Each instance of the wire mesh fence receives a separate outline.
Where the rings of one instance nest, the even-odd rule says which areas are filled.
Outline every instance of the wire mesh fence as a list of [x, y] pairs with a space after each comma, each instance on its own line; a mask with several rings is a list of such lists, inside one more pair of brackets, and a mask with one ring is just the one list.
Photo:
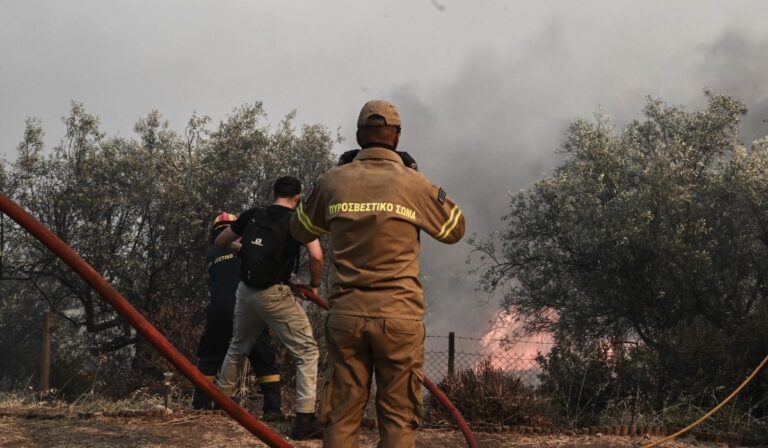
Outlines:
[[[531, 386], [538, 384], [538, 376], [540, 372], [540, 368], [536, 360], [536, 354], [540, 352], [547, 352], [551, 343], [544, 341], [515, 341], [507, 339], [485, 339], [456, 336], [452, 333], [446, 336], [427, 336], [431, 339], [429, 349], [425, 350], [425, 372], [433, 381], [441, 382], [447, 375], [475, 368], [486, 362], [495, 368], [506, 372], [517, 377], [525, 384]], [[468, 350], [464, 348], [456, 349], [456, 341], [474, 341], [475, 350]], [[521, 345], [525, 346], [521, 350], [515, 348]], [[440, 349], [441, 344], [445, 349]]]
[[[557, 356], [560, 351], [549, 352], [555, 344], [545, 338], [538, 340], [523, 340], [476, 338], [449, 334], [426, 336], [424, 373], [446, 393], [470, 424], [495, 424], [517, 426], [557, 425], [571, 427], [582, 427], [603, 424], [654, 425], [673, 420], [684, 420], [702, 411], [703, 401], [685, 397], [663, 403], [663, 407], [656, 407], [648, 391], [642, 389], [643, 384], [626, 381], [616, 375], [619, 358], [616, 353], [599, 347], [580, 347], [580, 351], [572, 357]], [[764, 431], [765, 423], [763, 402], [753, 404], [750, 400], [745, 409], [732, 407], [730, 414], [709, 423], [708, 430], [738, 429], [742, 432]], [[429, 427], [448, 427], [453, 420], [424, 388], [424, 424]], [[293, 375], [291, 368], [284, 375], [284, 409], [291, 409], [293, 405], [292, 391]], [[376, 419], [375, 399], [376, 386], [374, 381], [364, 416], [371, 421]], [[716, 385], [704, 390], [712, 397], [723, 396], [722, 386]], [[321, 367], [319, 384], [323, 384]]]
[[440, 382], [449, 374], [475, 368], [487, 361], [494, 367], [512, 374], [520, 379], [527, 385], [534, 386], [538, 384], [538, 376], [540, 370], [535, 358], [510, 356], [499, 353], [470, 352], [458, 351], [454, 353], [454, 369], [449, 368], [450, 353], [446, 351], [438, 351], [430, 350], [425, 352], [425, 372], [432, 380]]
[[[465, 418], [474, 421], [486, 420], [489, 413], [501, 411], [507, 415], [520, 416], [531, 411], [526, 408], [534, 397], [533, 392], [538, 384], [541, 370], [536, 358], [538, 354], [549, 350], [551, 343], [543, 341], [479, 338], [457, 336], [452, 332], [447, 335], [435, 335], [427, 336], [424, 369], [426, 375], [456, 399], [461, 400], [457, 405], [464, 409]], [[425, 423], [429, 425], [439, 425], [447, 423], [448, 419], [435, 400], [429, 398], [427, 393], [424, 400], [425, 407], [424, 411]], [[531, 394], [525, 397], [493, 397], [497, 395], [504, 395], [520, 393], [527, 394], [526, 390]], [[489, 370], [500, 373], [490, 378], [476, 378]]]

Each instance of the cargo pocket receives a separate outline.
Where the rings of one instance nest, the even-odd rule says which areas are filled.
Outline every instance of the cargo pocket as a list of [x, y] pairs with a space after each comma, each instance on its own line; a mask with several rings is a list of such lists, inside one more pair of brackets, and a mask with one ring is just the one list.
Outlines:
[[312, 328], [308, 321], [303, 319], [297, 319], [285, 323], [288, 332], [294, 340], [299, 341], [304, 345], [315, 346], [317, 345], [314, 337]]
[[344, 362], [339, 359], [341, 350], [355, 344], [355, 337], [356, 329], [359, 325], [358, 319], [345, 316], [327, 314], [325, 324], [325, 334], [328, 351], [328, 364], [323, 382], [322, 398], [318, 412], [320, 423], [326, 426], [332, 425], [340, 420], [348, 410], [344, 403], [348, 401], [348, 396], [344, 396], [347, 391], [344, 385], [344, 381], [334, 379], [338, 375], [345, 375], [345, 371], [337, 372], [334, 363], [339, 363], [340, 369], [344, 369]]
[[423, 372], [418, 370], [412, 370], [410, 374], [409, 389], [409, 397], [413, 407], [413, 412], [414, 412], [412, 424], [413, 428], [417, 428], [421, 426], [423, 418]]
[[[424, 323], [420, 320], [390, 319], [385, 319], [385, 332], [394, 334], [415, 336], [424, 334]], [[419, 338], [423, 340], [423, 337]]]
[[326, 341], [331, 344], [337, 347], [346, 347], [355, 344], [354, 334], [358, 324], [357, 319], [344, 316], [329, 314], [326, 321], [325, 330]]
[[326, 426], [330, 424], [330, 414], [332, 409], [333, 385], [333, 380], [334, 370], [333, 366], [330, 362], [326, 369], [324, 379], [323, 386], [318, 415], [319, 421], [322, 425]]

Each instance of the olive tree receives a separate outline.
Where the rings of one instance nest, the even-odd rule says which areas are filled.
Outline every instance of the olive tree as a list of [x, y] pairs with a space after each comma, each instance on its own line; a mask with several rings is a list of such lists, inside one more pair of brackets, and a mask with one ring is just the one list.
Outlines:
[[[134, 137], [109, 137], [99, 130], [99, 119], [86, 111], [83, 105], [75, 102], [64, 120], [66, 131], [62, 141], [49, 152], [44, 148], [42, 125], [30, 118], [15, 161], [3, 167], [4, 191], [58, 235], [119, 290], [189, 356], [193, 353], [199, 334], [200, 316], [208, 299], [204, 255], [210, 243], [208, 235], [212, 218], [221, 210], [238, 213], [251, 206], [271, 202], [271, 183], [279, 176], [292, 174], [307, 184], [333, 165], [331, 150], [334, 140], [328, 130], [319, 124], [295, 129], [291, 113], [273, 130], [268, 125], [260, 103], [242, 105], [212, 128], [208, 117], [193, 115], [183, 132], [176, 132], [157, 110], [136, 121]], [[84, 329], [90, 336], [92, 353], [111, 353], [121, 368], [132, 365], [131, 384], [142, 381], [145, 374], [165, 367], [164, 363], [122, 318], [73, 272], [46, 249], [19, 229], [14, 228], [5, 249], [3, 285], [20, 284], [73, 327]]]
[[[733, 98], [707, 93], [709, 103], [703, 110], [691, 111], [649, 98], [641, 120], [634, 120], [617, 133], [606, 116], [598, 115], [594, 121], [577, 120], [568, 127], [562, 147], [566, 160], [550, 175], [512, 196], [504, 231], [476, 243], [484, 289], [503, 292], [503, 306], [518, 317], [526, 332], [552, 331], [561, 344], [574, 339], [589, 344], [606, 342], [615, 348], [610, 353], [642, 361], [629, 371], [654, 376], [646, 392], [656, 409], [686, 393], [703, 397], [721, 385], [731, 386], [768, 351], [768, 244], [768, 146], [765, 139], [745, 148], [739, 138], [739, 119], [747, 112], [743, 104]], [[547, 375], [556, 371], [552, 356], [544, 357], [545, 385], [556, 388], [567, 382]], [[703, 367], [712, 362], [720, 362], [718, 370]], [[552, 352], [562, 358], [562, 349]]]

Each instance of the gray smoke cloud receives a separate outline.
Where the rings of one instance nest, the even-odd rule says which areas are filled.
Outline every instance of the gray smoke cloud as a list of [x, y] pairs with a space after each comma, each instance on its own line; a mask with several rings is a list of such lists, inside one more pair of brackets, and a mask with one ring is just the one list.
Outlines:
[[[84, 102], [89, 111], [101, 117], [105, 133], [129, 136], [135, 120], [157, 107], [178, 131], [195, 110], [217, 121], [242, 102], [263, 100], [272, 125], [295, 107], [300, 123], [321, 123], [352, 138], [358, 108], [369, 98], [390, 98], [400, 109], [405, 124], [401, 148], [412, 153], [425, 173], [457, 200], [468, 219], [468, 232], [482, 235], [504, 228], [500, 219], [508, 210], [508, 194], [526, 187], [559, 164], [558, 149], [567, 124], [577, 118], [588, 118], [599, 108], [612, 116], [617, 127], [639, 116], [646, 94], [693, 108], [704, 105], [704, 88], [740, 97], [751, 111], [744, 121], [745, 142], [767, 133], [768, 92], [763, 81], [768, 65], [768, 34], [763, 23], [768, 6], [761, 0], [724, 1], [718, 0], [643, 1], [601, 0], [518, 2], [499, 0], [393, 0], [386, 5], [347, 0], [301, 4], [300, 10], [291, 2], [196, 2], [135, 0], [131, 2], [76, 1], [3, 3], [0, 25], [0, 157], [13, 159], [26, 114], [42, 118], [48, 147], [55, 145], [64, 133], [60, 120], [72, 99]], [[465, 263], [470, 248], [463, 242], [447, 248], [424, 236], [422, 263], [428, 307], [428, 333], [482, 336], [498, 309], [497, 301], [475, 290], [476, 280]], [[356, 146], [351, 138], [338, 147], [339, 152]]]
[[716, 92], [731, 95], [740, 99], [745, 103], [749, 111], [742, 123], [742, 135], [746, 145], [768, 134], [768, 89], [766, 83], [766, 73], [768, 73], [768, 37], [756, 36], [734, 29], [728, 31], [712, 44], [701, 49], [696, 70], [704, 75], [702, 82]]
[[[744, 144], [768, 133], [768, 93], [764, 84], [764, 75], [768, 69], [768, 40], [730, 29], [708, 44], [700, 45], [666, 65], [643, 66], [630, 64], [620, 74], [612, 65], [586, 64], [580, 56], [566, 50], [567, 40], [554, 24], [546, 29], [522, 57], [510, 58], [490, 52], [480, 53], [470, 58], [454, 81], [435, 89], [429, 95], [417, 94], [409, 86], [396, 89], [389, 95], [401, 110], [404, 126], [401, 148], [411, 153], [419, 162], [421, 170], [442, 187], [460, 204], [468, 221], [468, 232], [483, 235], [503, 228], [502, 216], [508, 212], [509, 193], [526, 187], [556, 167], [562, 156], [557, 154], [566, 126], [576, 118], [589, 118], [599, 109], [613, 117], [617, 133], [628, 120], [639, 118], [647, 95], [659, 97], [670, 103], [695, 108], [705, 104], [704, 89], [737, 97], [746, 103], [750, 111], [743, 121]], [[428, 307], [427, 325], [430, 334], [446, 334], [450, 331], [477, 337], [486, 332], [498, 309], [498, 300], [476, 290], [477, 277], [471, 274], [465, 262], [470, 251], [466, 243], [447, 248], [424, 237], [423, 266]], [[444, 349], [445, 340], [428, 340], [427, 348]], [[465, 341], [466, 350], [477, 349], [477, 343]]]

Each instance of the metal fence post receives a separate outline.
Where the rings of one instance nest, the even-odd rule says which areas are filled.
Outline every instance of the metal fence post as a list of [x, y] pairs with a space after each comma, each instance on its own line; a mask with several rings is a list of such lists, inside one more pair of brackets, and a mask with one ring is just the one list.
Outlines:
[[43, 313], [40, 362], [39, 383], [39, 390], [44, 393], [49, 390], [50, 369], [51, 353], [51, 312], [47, 310]]
[[448, 337], [448, 375], [453, 377], [454, 373], [455, 351], [455, 333], [451, 331]]

